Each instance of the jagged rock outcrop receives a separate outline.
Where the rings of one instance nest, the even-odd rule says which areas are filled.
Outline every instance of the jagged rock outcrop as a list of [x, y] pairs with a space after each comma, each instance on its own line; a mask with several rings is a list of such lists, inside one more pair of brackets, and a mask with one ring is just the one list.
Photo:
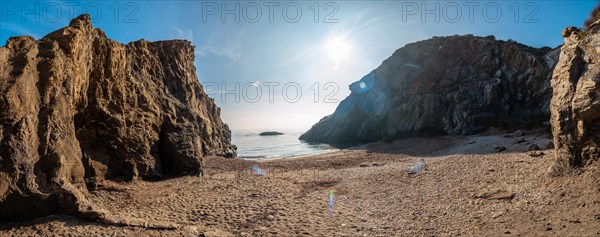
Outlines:
[[48, 214], [60, 209], [84, 211], [93, 207], [84, 200], [89, 186], [93, 188], [104, 179], [123, 180], [160, 178], [164, 175], [198, 174], [202, 172], [202, 157], [208, 155], [235, 156], [235, 148], [230, 143], [230, 131], [220, 118], [220, 110], [205, 93], [197, 78], [194, 65], [194, 48], [190, 42], [181, 40], [150, 42], [142, 40], [124, 45], [107, 38], [102, 30], [93, 28], [88, 14], [72, 20], [69, 26], [49, 34], [38, 41], [28, 36], [10, 38], [0, 52], [0, 221]]
[[512, 41], [498, 41], [493, 37], [477, 37], [469, 35], [466, 36], [436, 37], [431, 39], [410, 44], [398, 50], [377, 68], [357, 82], [350, 85], [351, 94], [343, 100], [333, 114], [324, 118], [299, 138], [304, 141], [330, 143], [351, 142], [368, 142], [410, 136], [449, 134], [455, 135], [476, 133], [492, 125], [508, 124], [520, 120], [526, 121], [535, 118], [541, 123], [548, 117], [551, 92], [549, 81], [552, 70], [558, 58], [558, 51], [547, 48], [538, 49], [525, 46]]
[[597, 62], [600, 62], [600, 24], [598, 20], [594, 25], [590, 23], [586, 33], [575, 27], [569, 27], [563, 30], [562, 34], [565, 39], [565, 43], [561, 49], [560, 59], [554, 71], [552, 79], [553, 96], [551, 103], [551, 124], [553, 132], [556, 162], [549, 170], [550, 175], [559, 175], [573, 167], [581, 167], [592, 164], [600, 158], [600, 66]]

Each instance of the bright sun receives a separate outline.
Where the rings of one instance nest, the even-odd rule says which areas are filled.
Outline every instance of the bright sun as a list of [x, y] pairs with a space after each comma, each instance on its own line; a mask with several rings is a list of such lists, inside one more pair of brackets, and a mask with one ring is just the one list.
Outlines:
[[335, 69], [337, 70], [340, 63], [347, 59], [350, 53], [351, 49], [351, 45], [341, 38], [335, 38], [328, 41], [325, 47], [327, 51], [327, 53], [331, 60], [335, 61]]

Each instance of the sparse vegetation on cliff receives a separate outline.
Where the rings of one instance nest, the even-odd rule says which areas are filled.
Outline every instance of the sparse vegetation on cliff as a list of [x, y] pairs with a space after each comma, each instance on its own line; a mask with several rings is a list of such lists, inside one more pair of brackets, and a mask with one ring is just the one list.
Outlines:
[[587, 32], [582, 30], [583, 31], [579, 31], [577, 37], [578, 35], [578, 39], [581, 40], [587, 35]]
[[589, 16], [584, 23], [585, 29], [589, 29], [591, 25], [600, 20], [600, 4], [598, 4], [592, 11]]

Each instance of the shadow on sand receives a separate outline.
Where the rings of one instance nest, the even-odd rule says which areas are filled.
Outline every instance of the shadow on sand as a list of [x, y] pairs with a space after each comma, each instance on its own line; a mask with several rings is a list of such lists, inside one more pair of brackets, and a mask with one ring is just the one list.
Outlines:
[[406, 138], [388, 142], [377, 142], [355, 146], [345, 149], [352, 150], [363, 150], [369, 153], [377, 153], [402, 154], [417, 157], [436, 157], [460, 154], [481, 154], [504, 153], [522, 153], [530, 150], [537, 146], [542, 150], [551, 148], [552, 141], [549, 134], [520, 132], [522, 131], [510, 133], [496, 131], [494, 132], [485, 132], [480, 134], [467, 136], [452, 136], [420, 137]]

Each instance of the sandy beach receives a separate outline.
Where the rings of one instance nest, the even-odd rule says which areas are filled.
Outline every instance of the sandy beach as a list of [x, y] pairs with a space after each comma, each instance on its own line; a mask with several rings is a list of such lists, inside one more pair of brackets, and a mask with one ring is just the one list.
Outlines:
[[[88, 222], [63, 213], [23, 222], [0, 223], [0, 236], [264, 236], [600, 236], [600, 206], [598, 177], [591, 177], [595, 172], [587, 172], [566, 177], [550, 177], [545, 173], [553, 161], [552, 150], [543, 150], [550, 141], [548, 135], [490, 132], [474, 136], [415, 138], [400, 140], [390, 143], [373, 143], [353, 149], [313, 156], [265, 161], [260, 163], [212, 157], [206, 160], [207, 171], [204, 177], [181, 177], [152, 182], [140, 181], [125, 183], [107, 182], [98, 190], [91, 192], [90, 200], [125, 220], [136, 220], [137, 226], [118, 226]], [[425, 160], [426, 168], [415, 175], [408, 175], [408, 169], [421, 159]], [[526, 151], [533, 144], [540, 146], [546, 155], [531, 157]], [[330, 217], [328, 191], [335, 189], [335, 203]], [[253, 164], [265, 171], [266, 175], [260, 176], [252, 172]], [[162, 226], [172, 224], [174, 229], [156, 229], [157, 223]], [[506, 151], [498, 152], [498, 146], [506, 147]]]
[[0, 236], [186, 236], [194, 237], [253, 236], [401, 236], [414, 237], [479, 236], [600, 237], [600, 1], [505, 1], [476, 3], [437, 1], [298, 1], [249, 2], [245, 1], [120, 1], [26, 1], [3, 8], [0, 54]]

